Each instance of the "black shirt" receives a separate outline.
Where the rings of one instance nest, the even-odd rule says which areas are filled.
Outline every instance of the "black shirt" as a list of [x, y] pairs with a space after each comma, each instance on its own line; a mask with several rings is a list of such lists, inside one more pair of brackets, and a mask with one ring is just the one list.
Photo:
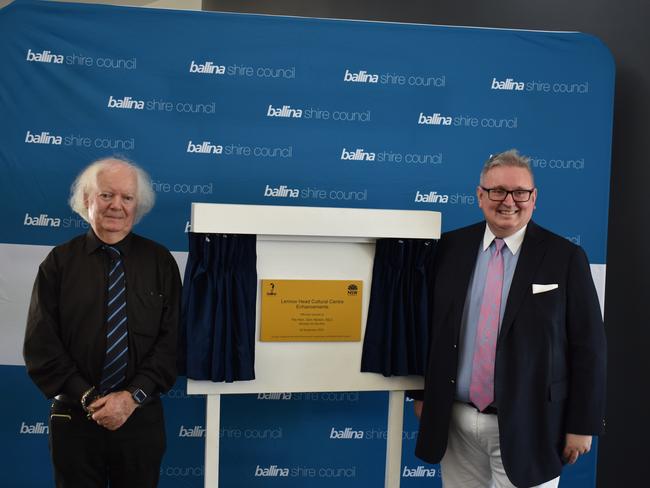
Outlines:
[[[107, 278], [109, 257], [102, 248], [103, 244], [90, 229], [87, 234], [79, 236], [64, 244], [55, 247], [41, 264], [34, 285], [28, 314], [23, 353], [29, 376], [49, 399], [62, 393], [79, 400], [84, 391], [100, 383], [106, 347], [106, 316]], [[148, 396], [166, 392], [173, 386], [176, 376], [176, 354], [181, 284], [179, 272], [175, 261], [167, 249], [152, 241], [132, 233], [115, 245], [121, 252], [126, 278], [128, 342], [129, 346], [125, 389], [141, 388]]]

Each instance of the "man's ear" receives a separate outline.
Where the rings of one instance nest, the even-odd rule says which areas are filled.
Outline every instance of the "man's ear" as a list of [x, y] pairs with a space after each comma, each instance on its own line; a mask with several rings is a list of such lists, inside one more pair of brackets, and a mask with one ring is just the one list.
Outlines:
[[479, 208], [482, 208], [482, 196], [483, 196], [485, 192], [481, 187], [480, 185], [476, 187], [476, 192], [478, 203]]

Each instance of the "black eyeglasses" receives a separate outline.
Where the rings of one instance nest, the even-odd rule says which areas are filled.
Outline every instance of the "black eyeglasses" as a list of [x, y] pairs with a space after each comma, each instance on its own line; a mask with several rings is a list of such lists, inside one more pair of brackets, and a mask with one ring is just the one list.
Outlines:
[[529, 201], [534, 189], [528, 190], [518, 189], [509, 191], [504, 189], [498, 188], [489, 189], [482, 186], [480, 188], [487, 192], [488, 198], [492, 201], [503, 202], [511, 193], [513, 201], [521, 203]]

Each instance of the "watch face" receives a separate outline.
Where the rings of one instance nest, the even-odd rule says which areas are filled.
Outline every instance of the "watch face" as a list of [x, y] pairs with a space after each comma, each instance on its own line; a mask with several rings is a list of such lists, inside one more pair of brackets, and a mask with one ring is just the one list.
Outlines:
[[132, 393], [132, 396], [135, 401], [139, 404], [141, 404], [147, 397], [143, 390], [139, 389], [138, 389]]

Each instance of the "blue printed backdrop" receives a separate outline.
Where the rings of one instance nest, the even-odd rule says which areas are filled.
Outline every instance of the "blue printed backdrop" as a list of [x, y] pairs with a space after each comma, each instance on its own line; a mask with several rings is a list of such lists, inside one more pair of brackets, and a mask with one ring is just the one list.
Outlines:
[[[540, 193], [534, 219], [584, 247], [592, 263], [605, 264], [614, 69], [608, 50], [596, 39], [586, 34], [538, 32], [173, 11], [21, 0], [0, 11], [0, 158], [2, 206], [0, 297], [20, 296], [0, 301], [0, 326], [11, 334], [19, 351], [29, 290], [13, 283], [32, 280], [41, 255], [33, 250], [63, 242], [88, 228], [66, 205], [71, 180], [89, 161], [118, 152], [134, 160], [150, 171], [158, 198], [155, 210], [138, 226], [138, 232], [158, 240], [181, 255], [186, 251], [190, 202], [437, 210], [443, 213], [443, 229], [451, 229], [480, 219], [474, 193], [481, 164], [490, 154], [513, 147], [531, 156]], [[386, 393], [225, 396], [222, 400], [221, 475], [223, 486], [380, 486], [383, 481], [387, 403]], [[2, 445], [16, 446], [0, 465], [15, 486], [46, 486], [50, 483], [45, 432], [47, 404], [26, 377], [23, 367], [1, 366], [0, 379], [17, 400], [3, 406]], [[162, 470], [162, 486], [203, 486], [204, 399], [186, 397], [182, 379], [165, 398], [170, 446]], [[439, 470], [412, 457], [417, 423], [406, 403], [402, 481], [405, 486], [439, 486]], [[562, 486], [593, 486], [595, 460], [592, 454], [564, 473]], [[336, 440], [331, 432], [349, 428], [363, 438]], [[11, 353], [0, 353], [0, 364], [19, 364]]]
[[577, 236], [594, 262], [604, 263], [614, 68], [609, 53], [597, 39], [580, 33], [551, 33], [169, 11], [23, 1], [3, 9], [0, 54], [4, 67], [0, 99], [4, 115], [0, 124], [3, 140], [0, 156], [5, 174], [0, 187], [9, 200], [8, 217], [0, 233], [0, 242], [55, 244], [76, 234], [80, 224], [63, 199], [76, 172], [91, 159], [117, 152], [130, 156], [151, 171], [160, 200], [155, 213], [143, 223], [141, 232], [153, 234], [174, 250], [186, 250], [185, 230], [191, 201], [440, 210], [447, 229], [477, 220], [474, 193], [481, 162], [492, 153], [515, 146], [532, 157], [541, 194], [535, 219], [563, 235]]

